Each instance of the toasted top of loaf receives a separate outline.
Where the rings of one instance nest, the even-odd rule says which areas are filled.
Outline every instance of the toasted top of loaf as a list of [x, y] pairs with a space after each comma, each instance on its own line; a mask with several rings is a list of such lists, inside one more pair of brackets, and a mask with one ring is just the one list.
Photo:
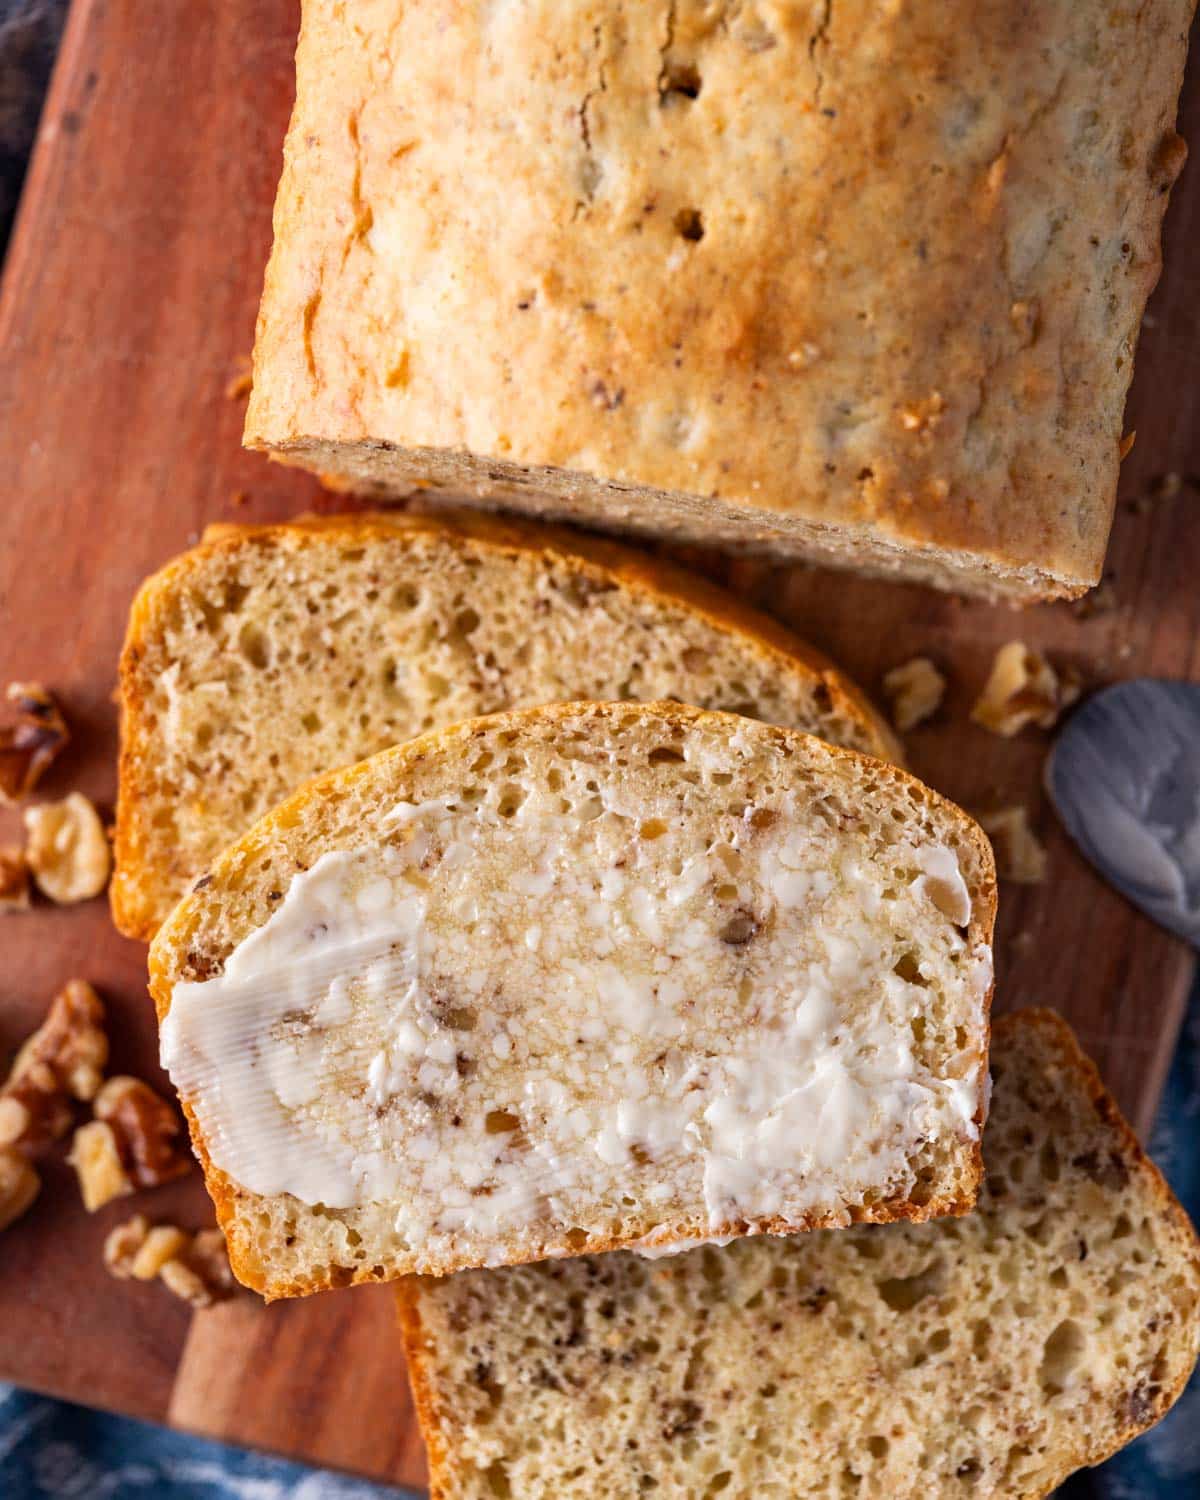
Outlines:
[[1200, 1269], [1194, 1232], [1060, 1018], [1041, 1010], [999, 1019], [994, 1037], [995, 1092], [984, 1144], [988, 1178], [974, 1215], [922, 1225], [888, 1225], [707, 1248], [653, 1263], [629, 1253], [400, 1284], [400, 1301], [413, 1385], [430, 1455], [433, 1500], [489, 1500], [505, 1495], [595, 1500], [650, 1492], [663, 1497], [894, 1497], [909, 1500], [974, 1496], [1021, 1500], [1045, 1496], [1073, 1470], [1102, 1460], [1165, 1413], [1188, 1379], [1200, 1340]]
[[184, 1103], [238, 1275], [271, 1297], [417, 1271], [443, 1272], [613, 1247], [966, 1210], [977, 1188], [995, 894], [991, 846], [967, 816], [897, 768], [785, 729], [674, 704], [570, 704], [494, 716], [435, 732], [308, 785], [224, 853], [158, 932], [149, 961], [166, 1062]]
[[668, 0], [521, 0], [498, 7], [305, 1], [297, 58], [297, 93], [274, 215], [275, 237], [259, 319], [246, 441], [371, 484], [403, 481], [395, 449], [415, 456], [408, 468], [526, 504], [548, 489], [559, 512], [733, 539], [802, 539], [809, 548], [964, 585], [1076, 593], [1098, 580], [1114, 501], [1124, 401], [1143, 304], [1158, 274], [1160, 218], [1185, 151], [1173, 128], [1193, 0], [1138, 5], [1052, 0], [1024, 10], [1004, 0], [921, 0], [918, 4], [678, 5]]
[[818, 654], [774, 622], [699, 578], [611, 543], [541, 527], [474, 516], [340, 516], [276, 526], [210, 528], [204, 541], [148, 580], [134, 602], [121, 664], [122, 739], [112, 906], [122, 932], [148, 940], [193, 879], [260, 816], [312, 777], [440, 725], [500, 709], [569, 699], [672, 698], [794, 726], [867, 753], [897, 759], [896, 741], [859, 691]]

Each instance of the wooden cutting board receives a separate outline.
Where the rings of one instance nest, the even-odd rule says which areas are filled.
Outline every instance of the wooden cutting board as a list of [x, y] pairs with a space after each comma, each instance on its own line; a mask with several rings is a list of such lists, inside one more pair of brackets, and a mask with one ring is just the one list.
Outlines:
[[[76, 0], [4, 277], [0, 321], [0, 678], [40, 678], [62, 696], [76, 740], [43, 787], [48, 796], [78, 787], [108, 808], [114, 796], [114, 672], [127, 607], [139, 580], [217, 519], [262, 520], [335, 505], [308, 479], [239, 450], [242, 404], [225, 392], [250, 346], [291, 85], [296, 0]], [[968, 724], [967, 711], [997, 645], [1017, 635], [1078, 667], [1091, 685], [1134, 674], [1200, 677], [1200, 489], [1200, 361], [1200, 163], [1187, 170], [1170, 209], [1166, 274], [1146, 324], [1128, 423], [1139, 435], [1125, 469], [1110, 562], [1115, 608], [1093, 616], [1061, 604], [1018, 615], [913, 588], [693, 554], [690, 560], [792, 623], [877, 693], [881, 672], [919, 651], [934, 655], [953, 679], [944, 713], [908, 740], [913, 769], [968, 806], [1026, 801], [1049, 842], [1052, 875], [1046, 886], [1002, 890], [997, 1008], [1033, 1002], [1058, 1006], [1073, 1022], [1126, 1109], [1146, 1129], [1175, 1039], [1191, 974], [1190, 954], [1106, 888], [1065, 842], [1039, 792], [1044, 735], [1003, 742]], [[265, 1308], [248, 1295], [193, 1318], [160, 1288], [111, 1281], [100, 1266], [101, 1239], [130, 1203], [86, 1217], [66, 1167], [53, 1166], [35, 1211], [0, 1238], [0, 1376], [81, 1401], [382, 1478], [420, 1484], [424, 1465], [385, 1289], [366, 1289]], [[0, 935], [0, 1052], [15, 1045], [39, 1020], [54, 989], [75, 973], [92, 978], [109, 1004], [116, 1066], [156, 1077], [156, 1047], [141, 947], [116, 936], [102, 902], [5, 919]], [[145, 1212], [199, 1226], [209, 1214], [195, 1179], [143, 1197]], [[1200, 144], [1200, 83], [1194, 68], [1183, 128]], [[0, 842], [14, 842], [20, 824], [5, 812]]]

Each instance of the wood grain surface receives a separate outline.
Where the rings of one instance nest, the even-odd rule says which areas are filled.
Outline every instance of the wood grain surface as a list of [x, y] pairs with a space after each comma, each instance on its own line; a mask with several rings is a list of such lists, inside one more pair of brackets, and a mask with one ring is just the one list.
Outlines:
[[[311, 480], [240, 451], [241, 405], [225, 388], [250, 348], [281, 144], [290, 103], [296, 0], [76, 0], [0, 296], [0, 449], [6, 486], [0, 504], [0, 678], [40, 678], [62, 696], [76, 740], [42, 788], [50, 796], [76, 786], [110, 809], [114, 790], [114, 673], [127, 607], [140, 579], [217, 519], [259, 520], [337, 506]], [[1167, 270], [1143, 335], [1128, 422], [1138, 440], [1124, 470], [1110, 563], [1115, 608], [1093, 616], [1064, 604], [1016, 614], [915, 589], [692, 553], [690, 560], [794, 625], [877, 692], [881, 673], [919, 650], [933, 655], [952, 677], [945, 711], [908, 739], [913, 769], [969, 807], [1027, 801], [1049, 843], [1052, 877], [1044, 887], [1002, 889], [997, 1008], [1033, 1002], [1058, 1006], [1075, 1025], [1126, 1109], [1146, 1129], [1175, 1039], [1191, 972], [1190, 954], [1104, 887], [1068, 846], [1039, 792], [1045, 736], [998, 741], [966, 721], [996, 645], [1017, 635], [1079, 668], [1090, 685], [1137, 674], [1200, 678], [1200, 428], [1200, 164], [1186, 170], [1168, 215]], [[247, 1296], [192, 1318], [160, 1288], [109, 1280], [99, 1262], [103, 1233], [131, 1210], [128, 1200], [87, 1218], [65, 1166], [53, 1164], [34, 1212], [0, 1238], [0, 1376], [68, 1397], [390, 1480], [420, 1483], [424, 1469], [386, 1290], [367, 1289], [266, 1308]], [[117, 936], [100, 901], [6, 919], [0, 937], [0, 1052], [14, 1046], [38, 1022], [53, 991], [74, 973], [92, 978], [109, 1004], [116, 1066], [159, 1077], [142, 948]], [[152, 1216], [200, 1225], [210, 1214], [195, 1178], [138, 1201]], [[1193, 72], [1182, 128], [1200, 145], [1200, 92]], [[20, 822], [5, 811], [0, 842], [14, 842]]]

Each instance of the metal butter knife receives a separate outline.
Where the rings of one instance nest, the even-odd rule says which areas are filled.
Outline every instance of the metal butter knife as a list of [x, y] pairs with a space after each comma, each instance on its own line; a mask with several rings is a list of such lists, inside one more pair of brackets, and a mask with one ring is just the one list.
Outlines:
[[1046, 788], [1067, 830], [1085, 855], [1124, 895], [1154, 919], [1200, 949], [1200, 685], [1143, 679], [1119, 684], [1094, 695], [1068, 721], [1046, 762]]

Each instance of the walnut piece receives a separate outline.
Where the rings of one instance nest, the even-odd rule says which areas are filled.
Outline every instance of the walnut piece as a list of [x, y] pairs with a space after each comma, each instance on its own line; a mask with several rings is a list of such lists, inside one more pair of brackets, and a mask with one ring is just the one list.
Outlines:
[[1029, 825], [1027, 809], [1021, 804], [978, 815], [977, 820], [991, 840], [995, 855], [998, 875], [1003, 879], [1022, 884], [1039, 884], [1045, 879], [1047, 863], [1046, 850]]
[[110, 1125], [104, 1121], [94, 1120], [76, 1129], [68, 1159], [76, 1172], [85, 1209], [93, 1213], [118, 1197], [130, 1195], [134, 1190], [134, 1184], [126, 1171], [115, 1133]]
[[150, 1188], [177, 1178], [190, 1169], [192, 1158], [179, 1141], [181, 1123], [172, 1105], [141, 1080], [118, 1074], [106, 1081], [95, 1098], [93, 1106], [96, 1121], [110, 1128], [123, 1166], [134, 1187]]
[[0, 802], [14, 802], [29, 794], [43, 773], [68, 743], [69, 732], [57, 704], [40, 684], [13, 682], [7, 686], [6, 697], [16, 710], [16, 723], [0, 726]]
[[99, 1091], [108, 1054], [108, 1041], [103, 1028], [104, 1010], [100, 999], [87, 981], [72, 979], [54, 999], [43, 1024], [29, 1037], [19, 1052], [7, 1080], [0, 1089], [0, 1147], [17, 1147], [29, 1153], [37, 1152], [66, 1133], [73, 1119], [69, 1099], [91, 1100]]
[[893, 725], [901, 732], [907, 732], [933, 715], [941, 705], [946, 689], [946, 678], [928, 657], [918, 656], [888, 672], [883, 679], [884, 691], [890, 702]]
[[112, 860], [108, 838], [95, 808], [87, 798], [76, 791], [60, 802], [41, 804], [26, 810], [24, 816], [27, 833], [26, 858], [39, 889], [58, 904], [70, 904], [89, 899], [101, 893], [108, 881]]
[[103, 1250], [104, 1264], [111, 1274], [121, 1279], [132, 1278], [135, 1260], [148, 1235], [150, 1227], [149, 1222], [144, 1215], [138, 1214], [113, 1229], [105, 1239]]
[[132, 1261], [131, 1272], [134, 1279], [146, 1281], [154, 1280], [170, 1262], [185, 1254], [189, 1247], [191, 1237], [181, 1229], [172, 1225], [161, 1225], [150, 1229]]
[[30, 1208], [40, 1189], [40, 1180], [36, 1171], [24, 1156], [14, 1150], [0, 1149], [0, 1230], [5, 1229]]
[[1059, 675], [1042, 653], [1015, 640], [1002, 647], [995, 657], [989, 678], [971, 713], [972, 720], [994, 733], [1004, 737], [1013, 737], [1031, 723], [1045, 729], [1052, 728], [1062, 711], [1079, 697], [1079, 680], [1069, 672]]
[[0, 851], [0, 912], [15, 912], [29, 909], [31, 905], [29, 871], [23, 850], [13, 847], [2, 847]]
[[222, 1232], [215, 1228], [192, 1235], [173, 1225], [151, 1226], [143, 1215], [136, 1215], [112, 1231], [106, 1239], [103, 1252], [105, 1265], [112, 1275], [122, 1279], [160, 1280], [172, 1293], [196, 1308], [208, 1307], [230, 1293], [235, 1287]]

